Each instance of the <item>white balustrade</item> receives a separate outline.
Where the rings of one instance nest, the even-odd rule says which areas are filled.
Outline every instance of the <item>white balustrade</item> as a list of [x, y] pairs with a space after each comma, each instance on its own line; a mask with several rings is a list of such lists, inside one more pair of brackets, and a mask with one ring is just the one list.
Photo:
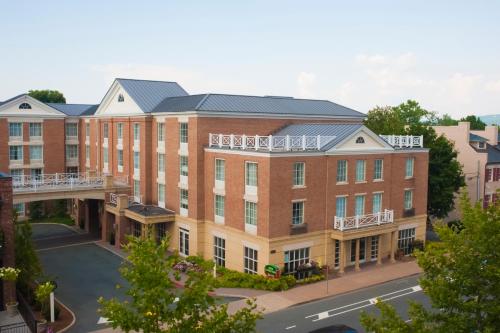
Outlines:
[[386, 209], [382, 212], [371, 214], [357, 216], [345, 217], [334, 217], [334, 228], [341, 231], [368, 227], [380, 225], [385, 224], [393, 223], [394, 219], [394, 211]]
[[31, 192], [53, 190], [59, 190], [95, 187], [102, 187], [104, 182], [104, 176], [100, 175], [94, 176], [90, 176], [86, 173], [58, 173], [54, 174], [29, 175], [17, 176], [13, 176], [13, 192]]
[[334, 136], [304, 136], [306, 135], [296, 136], [289, 135], [283, 136], [275, 136], [271, 135], [267, 136], [261, 136], [257, 135], [253, 136], [246, 135], [224, 134], [215, 134], [209, 133], [209, 146], [214, 147], [236, 149], [243, 149], [262, 150], [273, 151], [312, 150], [320, 150], [323, 145], [335, 138]]
[[109, 203], [115, 206], [117, 206], [118, 200], [118, 195], [114, 193], [110, 193], [109, 198]]
[[423, 136], [400, 135], [381, 135], [379, 136], [393, 147], [406, 148], [419, 147], [423, 147]]

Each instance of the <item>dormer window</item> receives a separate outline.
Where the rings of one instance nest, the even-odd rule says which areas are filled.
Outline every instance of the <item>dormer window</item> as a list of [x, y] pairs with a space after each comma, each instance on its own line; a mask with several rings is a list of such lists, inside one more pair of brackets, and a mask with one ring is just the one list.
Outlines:
[[361, 144], [365, 143], [365, 142], [364, 138], [360, 136], [360, 137], [357, 138], [356, 141], [357, 144]]
[[485, 143], [483, 142], [478, 142], [478, 148], [483, 149], [485, 148]]
[[19, 105], [19, 109], [32, 109], [31, 105], [27, 103], [23, 103]]
[[121, 94], [119, 94], [118, 97], [118, 102], [124, 102], [124, 96]]

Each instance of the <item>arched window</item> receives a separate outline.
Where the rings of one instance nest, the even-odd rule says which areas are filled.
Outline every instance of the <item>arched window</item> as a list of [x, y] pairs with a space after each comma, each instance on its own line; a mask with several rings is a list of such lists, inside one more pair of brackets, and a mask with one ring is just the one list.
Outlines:
[[356, 143], [363, 144], [361, 143], [365, 143], [365, 142], [364, 138], [360, 136], [360, 138], [359, 136], [356, 140]]
[[121, 94], [119, 94], [118, 97], [118, 102], [123, 102], [124, 100], [124, 96]]
[[31, 105], [27, 103], [23, 103], [19, 105], [19, 109], [31, 109]]

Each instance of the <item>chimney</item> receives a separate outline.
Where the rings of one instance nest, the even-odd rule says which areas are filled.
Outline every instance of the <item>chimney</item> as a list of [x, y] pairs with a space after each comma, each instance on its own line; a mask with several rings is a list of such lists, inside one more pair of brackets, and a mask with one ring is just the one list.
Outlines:
[[496, 146], [498, 143], [498, 128], [497, 126], [489, 125], [487, 126], [486, 127], [484, 133], [484, 137], [488, 139], [488, 143], [491, 145]]

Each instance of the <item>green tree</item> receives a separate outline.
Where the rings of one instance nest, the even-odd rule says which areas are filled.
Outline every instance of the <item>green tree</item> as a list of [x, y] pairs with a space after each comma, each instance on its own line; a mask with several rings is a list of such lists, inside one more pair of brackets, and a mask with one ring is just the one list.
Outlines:
[[484, 130], [486, 126], [486, 125], [480, 118], [473, 115], [469, 115], [464, 118], [461, 118], [460, 121], [463, 121], [470, 122], [470, 129], [473, 130]]
[[379, 317], [363, 313], [360, 321], [367, 331], [376, 332], [500, 332], [500, 271], [500, 258], [498, 248], [500, 240], [500, 205], [493, 205], [484, 210], [479, 203], [472, 207], [465, 193], [461, 196], [460, 205], [462, 213], [462, 229], [458, 231], [441, 224], [436, 230], [441, 240], [427, 245], [424, 252], [416, 251], [417, 262], [424, 272], [420, 284], [430, 299], [433, 310], [428, 310], [416, 302], [410, 304], [409, 316], [411, 321], [407, 323], [398, 316], [392, 306], [381, 302], [376, 305], [382, 313]]
[[105, 300], [101, 297], [99, 301], [101, 306], [100, 313], [110, 321], [113, 328], [119, 328], [126, 332], [134, 331], [153, 332], [254, 332], [256, 321], [261, 315], [255, 311], [256, 305], [249, 300], [249, 306], [230, 316], [227, 312], [227, 305], [217, 305], [213, 297], [207, 294], [213, 290], [214, 280], [210, 274], [212, 264], [208, 265], [202, 263], [201, 270], [194, 270], [188, 273], [188, 278], [182, 291], [176, 288], [170, 277], [179, 278], [177, 273], [173, 270], [173, 266], [178, 260], [177, 256], [167, 254], [168, 240], [163, 240], [158, 246], [152, 236], [145, 239], [129, 237], [125, 249], [128, 253], [128, 261], [121, 266], [120, 272], [130, 285], [125, 294], [129, 297], [129, 301], [120, 301], [116, 299]]
[[22, 292], [29, 297], [32, 297], [30, 288], [32, 284], [40, 275], [42, 271], [39, 259], [33, 245], [32, 238], [32, 229], [30, 224], [27, 220], [21, 224], [16, 225], [15, 243], [16, 263], [16, 268], [20, 269], [20, 273], [17, 280], [18, 285]]
[[450, 115], [446, 114], [445, 113], [442, 117], [437, 119], [437, 125], [444, 126], [454, 126], [458, 125], [458, 120], [453, 119]]
[[66, 99], [62, 93], [56, 90], [29, 90], [28, 95], [42, 102], [47, 103], [66, 103]]
[[429, 167], [427, 211], [429, 216], [433, 216], [439, 218], [444, 218], [454, 207], [454, 200], [455, 194], [461, 187], [465, 185], [464, 177], [461, 166], [457, 159], [457, 153], [452, 143], [443, 136], [438, 136], [433, 128], [427, 124], [436, 122], [434, 113], [428, 111], [423, 108], [415, 101], [408, 101], [396, 107], [387, 107], [383, 108], [377, 107], [369, 111], [365, 125], [378, 134], [416, 135], [418, 136], [422, 135], [424, 139], [424, 147], [429, 148]]
[[42, 219], [40, 218], [44, 217], [43, 203], [42, 201], [34, 201], [29, 203], [29, 215], [30, 219], [35, 220]]

